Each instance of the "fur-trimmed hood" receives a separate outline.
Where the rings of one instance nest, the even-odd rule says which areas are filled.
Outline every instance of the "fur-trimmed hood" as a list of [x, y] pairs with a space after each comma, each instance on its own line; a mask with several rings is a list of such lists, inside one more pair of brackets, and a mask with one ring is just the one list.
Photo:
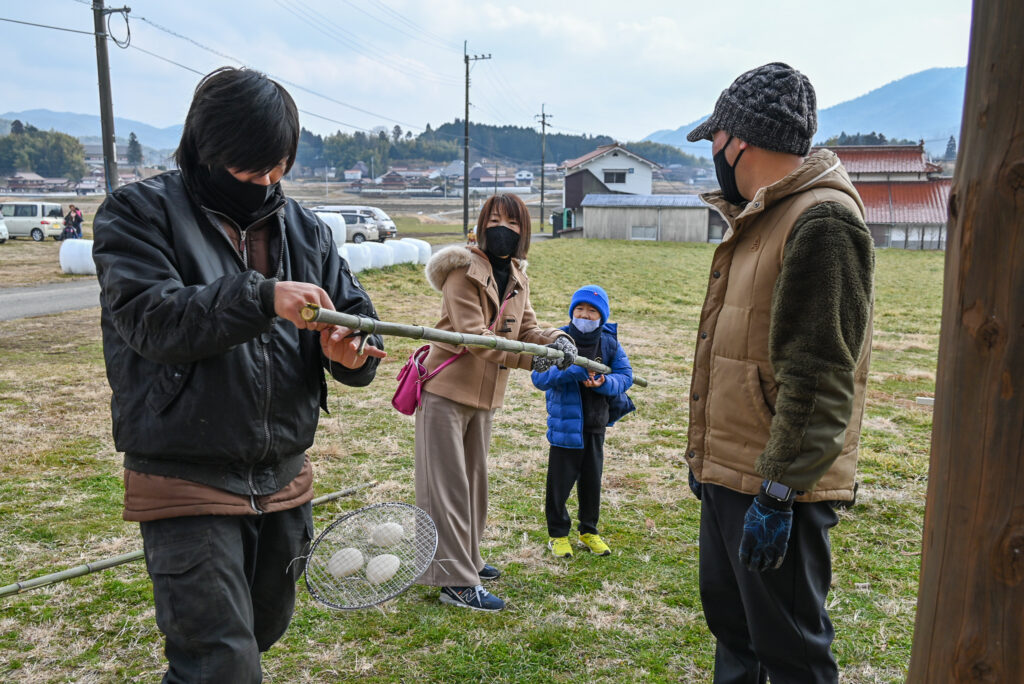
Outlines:
[[[432, 255], [425, 268], [425, 274], [428, 282], [432, 288], [440, 292], [449, 273], [456, 269], [470, 266], [476, 256], [488, 264], [486, 255], [477, 248], [466, 245], [454, 245], [441, 249]], [[524, 259], [519, 259], [512, 257], [513, 269], [525, 273], [528, 262]]]

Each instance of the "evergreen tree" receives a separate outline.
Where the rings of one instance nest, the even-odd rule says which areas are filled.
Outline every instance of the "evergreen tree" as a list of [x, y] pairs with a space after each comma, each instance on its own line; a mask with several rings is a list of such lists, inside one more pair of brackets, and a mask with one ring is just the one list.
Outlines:
[[956, 159], [957, 154], [956, 143], [955, 137], [951, 135], [947, 143], [945, 154], [945, 160], [951, 161]]
[[24, 133], [24, 126], [20, 120], [14, 120], [11, 125], [10, 131], [11, 135], [20, 135]]
[[127, 160], [129, 164], [136, 165], [141, 164], [143, 160], [143, 153], [142, 148], [135, 133], [131, 132], [128, 139]]

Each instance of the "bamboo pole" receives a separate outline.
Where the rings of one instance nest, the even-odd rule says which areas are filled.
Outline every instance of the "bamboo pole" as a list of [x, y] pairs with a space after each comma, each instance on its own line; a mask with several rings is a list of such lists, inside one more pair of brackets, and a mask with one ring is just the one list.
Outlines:
[[[15, 594], [93, 573], [97, 571], [107, 569], [138, 560], [144, 558], [144, 551], [140, 549], [135, 551], [73, 567], [66, 570], [27, 580], [20, 581], [0, 588], [0, 597]], [[310, 502], [314, 507], [342, 497], [351, 495], [361, 490], [376, 485], [374, 481], [344, 490], [334, 492], [315, 498]]]
[[[488, 335], [480, 335], [441, 330], [434, 328], [387, 322], [363, 316], [348, 314], [321, 308], [308, 303], [302, 311], [302, 318], [307, 321], [332, 324], [372, 334], [378, 334], [439, 342], [455, 345], [481, 347], [522, 354], [544, 357], [560, 361], [564, 353], [551, 347]], [[584, 368], [603, 374], [610, 374], [613, 370], [607, 366], [577, 355], [573, 363]], [[648, 387], [648, 380], [634, 374], [632, 384], [644, 387]]]

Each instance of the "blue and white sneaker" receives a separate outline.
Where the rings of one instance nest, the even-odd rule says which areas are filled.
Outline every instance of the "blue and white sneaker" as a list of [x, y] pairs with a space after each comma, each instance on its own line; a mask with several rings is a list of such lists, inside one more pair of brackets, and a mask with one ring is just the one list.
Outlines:
[[486, 564], [479, 570], [478, 574], [481, 580], [486, 581], [490, 581], [498, 579], [501, 575], [501, 571], [492, 565]]
[[442, 587], [439, 599], [441, 603], [482, 611], [495, 612], [505, 609], [505, 604], [503, 600], [487, 591], [480, 585], [464, 587]]

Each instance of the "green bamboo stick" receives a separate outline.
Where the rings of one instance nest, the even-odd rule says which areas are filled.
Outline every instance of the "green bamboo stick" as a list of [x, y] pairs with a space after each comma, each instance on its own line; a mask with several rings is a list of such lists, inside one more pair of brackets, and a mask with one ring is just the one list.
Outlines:
[[[307, 304], [302, 311], [303, 319], [310, 322], [322, 322], [368, 333], [395, 336], [446, 343], [454, 345], [482, 347], [522, 354], [526, 354], [560, 360], [563, 355], [561, 351], [542, 345], [507, 339], [497, 336], [469, 334], [426, 327], [387, 322], [363, 316], [348, 314], [321, 308], [317, 305]], [[573, 363], [577, 365], [602, 374], [608, 374], [613, 371], [607, 366], [577, 355]], [[632, 384], [644, 387], [648, 387], [648, 380], [634, 374]]]
[[[27, 580], [20, 581], [0, 588], [0, 597], [15, 594], [93, 573], [97, 571], [107, 569], [138, 560], [144, 557], [144, 550], [135, 551], [73, 567], [66, 570]], [[345, 496], [351, 495], [362, 489], [374, 486], [376, 482], [369, 482], [348, 489], [330, 493], [313, 499], [311, 503], [314, 507]]]

